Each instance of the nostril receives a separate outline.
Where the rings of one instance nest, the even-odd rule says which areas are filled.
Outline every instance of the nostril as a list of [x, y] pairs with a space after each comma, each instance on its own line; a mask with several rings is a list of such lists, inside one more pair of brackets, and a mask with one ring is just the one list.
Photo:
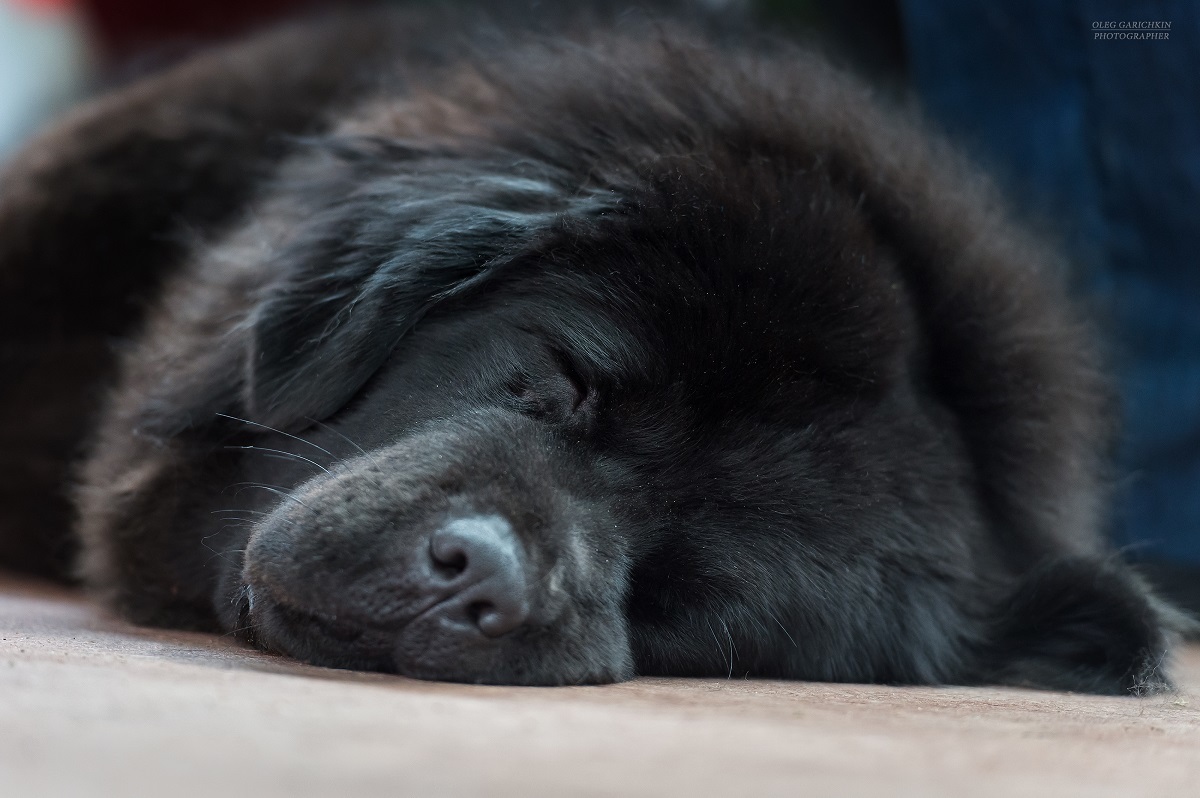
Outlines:
[[448, 522], [435, 531], [430, 540], [430, 552], [435, 569], [453, 581], [442, 588], [454, 591], [443, 603], [439, 614], [443, 617], [457, 615], [457, 622], [464, 623], [488, 637], [498, 637], [523, 625], [529, 613], [528, 590], [524, 553], [514, 531], [506, 519], [495, 515], [460, 518]]
[[477, 601], [469, 603], [466, 610], [468, 618], [474, 625], [479, 626], [486, 613], [494, 611], [494, 607], [490, 602], [484, 601]]
[[455, 540], [442, 536], [435, 535], [430, 542], [431, 557], [437, 569], [449, 577], [454, 577], [464, 572], [467, 568], [468, 563], [467, 554]]
[[452, 520], [436, 530], [430, 539], [430, 551], [433, 562], [440, 570], [454, 576], [470, 571], [475, 577], [482, 578], [497, 571], [511, 570], [520, 567], [518, 545], [512, 528], [506, 520], [498, 516], [474, 516]]

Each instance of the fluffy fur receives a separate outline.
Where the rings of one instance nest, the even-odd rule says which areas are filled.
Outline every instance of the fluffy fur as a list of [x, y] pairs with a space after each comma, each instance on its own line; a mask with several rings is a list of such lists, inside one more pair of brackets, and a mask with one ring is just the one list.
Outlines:
[[[136, 622], [238, 631], [260, 646], [321, 664], [465, 681], [548, 684], [617, 680], [639, 673], [914, 683], [999, 683], [1112, 693], [1162, 689], [1171, 617], [1103, 543], [1105, 457], [1113, 435], [1109, 395], [1090, 332], [1061, 286], [1055, 259], [1008, 221], [983, 181], [915, 123], [880, 109], [865, 88], [810, 53], [777, 42], [717, 40], [668, 19], [565, 24], [551, 35], [395, 13], [324, 22], [210, 54], [88, 105], [36, 141], [9, 166], [0, 213], [7, 338], [25, 337], [79, 418], [107, 361], [96, 341], [132, 335], [116, 359], [116, 383], [98, 415], [75, 490], [81, 574], [104, 599]], [[501, 635], [449, 633], [431, 539], [463, 519], [484, 519], [517, 542], [523, 622]], [[62, 453], [79, 429], [55, 432]]]

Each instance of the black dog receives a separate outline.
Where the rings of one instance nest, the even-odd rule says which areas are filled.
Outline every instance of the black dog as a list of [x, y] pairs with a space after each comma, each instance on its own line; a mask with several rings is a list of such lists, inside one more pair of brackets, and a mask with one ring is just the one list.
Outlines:
[[1009, 224], [982, 182], [914, 124], [880, 110], [862, 87], [814, 56], [781, 44], [719, 42], [672, 22], [566, 25], [552, 38], [425, 17], [371, 15], [296, 29], [204, 56], [88, 105], [36, 141], [8, 168], [0, 214], [8, 372], [6, 424], [26, 487], [6, 505], [10, 526], [60, 512], [46, 493], [68, 454], [110, 357], [99, 341], [134, 330], [76, 483], [81, 575], [114, 606], [137, 622], [240, 631], [260, 646], [319, 664], [463, 681], [540, 684], [610, 681], [640, 673], [916, 683], [1005, 683], [1112, 693], [1161, 689], [1171, 611], [1157, 603], [1102, 543], [1111, 402], [1089, 331], [1065, 295], [1046, 250]]

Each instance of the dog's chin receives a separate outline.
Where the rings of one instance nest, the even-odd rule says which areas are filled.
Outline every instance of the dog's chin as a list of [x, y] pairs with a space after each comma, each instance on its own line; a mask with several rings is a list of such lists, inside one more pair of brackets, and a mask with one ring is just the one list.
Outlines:
[[320, 667], [389, 673], [423, 680], [496, 685], [542, 686], [614, 683], [633, 677], [631, 666], [573, 663], [554, 663], [554, 657], [539, 656], [516, 640], [498, 642], [484, 638], [467, 643], [439, 628], [446, 620], [432, 612], [425, 612], [395, 628], [377, 628], [315, 610], [293, 606], [276, 599], [267, 588], [246, 583], [239, 591], [238, 620], [234, 633], [238, 639], [258, 649]]

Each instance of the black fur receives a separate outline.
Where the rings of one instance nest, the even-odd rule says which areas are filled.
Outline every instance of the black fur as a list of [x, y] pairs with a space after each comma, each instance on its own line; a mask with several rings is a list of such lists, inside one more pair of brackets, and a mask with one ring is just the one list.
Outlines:
[[[100, 417], [76, 487], [82, 576], [111, 603], [137, 622], [240, 630], [259, 645], [316, 663], [454, 680], [539, 684], [614, 680], [641, 673], [916, 683], [998, 683], [1115, 693], [1161, 689], [1172, 614], [1113, 558], [1103, 542], [1105, 455], [1112, 439], [1110, 399], [1090, 332], [1063, 291], [1053, 256], [1008, 221], [984, 183], [916, 123], [880, 109], [866, 90], [813, 55], [777, 42], [716, 40], [670, 20], [566, 23], [552, 36], [392, 13], [292, 30], [201, 59], [99, 101], [39, 139], [10, 166], [0, 212], [0, 250], [14, 337], [89, 343], [131, 329], [126, 299], [148, 308]], [[447, 635], [428, 599], [430, 536], [454, 519], [485, 516], [514, 529], [530, 585], [528, 619], [513, 631], [488, 639]], [[76, 416], [86, 414], [92, 373], [56, 370], [77, 391]], [[10, 299], [32, 285], [50, 297], [23, 311]]]

